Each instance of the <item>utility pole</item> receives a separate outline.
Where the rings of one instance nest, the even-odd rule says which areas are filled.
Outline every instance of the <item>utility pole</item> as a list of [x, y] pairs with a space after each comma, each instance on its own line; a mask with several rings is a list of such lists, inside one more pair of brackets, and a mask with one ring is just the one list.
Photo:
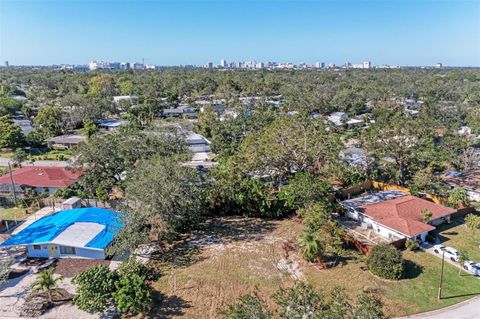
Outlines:
[[444, 251], [442, 251], [442, 261], [441, 272], [440, 283], [438, 293], [438, 299], [440, 300], [442, 297], [443, 279], [444, 275]]
[[15, 186], [13, 176], [13, 172], [12, 170], [10, 161], [8, 161], [9, 172], [12, 188], [14, 198], [15, 206], [16, 208], [17, 206], [17, 200]]

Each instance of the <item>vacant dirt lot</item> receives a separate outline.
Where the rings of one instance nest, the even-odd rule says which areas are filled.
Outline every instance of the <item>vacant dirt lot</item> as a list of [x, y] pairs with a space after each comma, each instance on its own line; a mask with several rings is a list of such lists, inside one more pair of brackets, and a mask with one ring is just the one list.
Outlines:
[[446, 265], [444, 293], [448, 297], [440, 301], [436, 299], [440, 266], [439, 259], [422, 252], [412, 253], [407, 251], [404, 255], [407, 262], [407, 278], [397, 282], [387, 282], [372, 276], [365, 268], [361, 256], [353, 253], [351, 257], [343, 259], [337, 267], [322, 270], [318, 265], [310, 265], [304, 262], [298, 252], [297, 241], [304, 227], [297, 220], [268, 221], [250, 218], [221, 218], [211, 220], [202, 230], [166, 249], [154, 256], [153, 263], [163, 272], [163, 276], [155, 283], [155, 315], [161, 318], [218, 318], [218, 309], [234, 302], [242, 294], [255, 293], [261, 297], [270, 309], [274, 310], [275, 306], [270, 297], [278, 288], [291, 286], [298, 280], [308, 281], [326, 292], [336, 286], [345, 287], [347, 294], [353, 298], [363, 289], [370, 289], [378, 292], [385, 302], [387, 313], [392, 316], [409, 314], [443, 307], [467, 299], [480, 292], [480, 280], [467, 276], [459, 276], [457, 269]]

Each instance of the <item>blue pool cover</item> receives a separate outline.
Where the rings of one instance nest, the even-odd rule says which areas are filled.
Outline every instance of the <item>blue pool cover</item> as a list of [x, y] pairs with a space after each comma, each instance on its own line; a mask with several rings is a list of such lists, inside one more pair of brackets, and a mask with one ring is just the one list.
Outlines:
[[53, 240], [70, 226], [79, 222], [88, 222], [100, 224], [106, 227], [83, 247], [99, 249], [105, 249], [112, 241], [123, 225], [120, 213], [112, 210], [90, 207], [92, 208], [80, 208], [60, 211], [44, 217], [33, 223], [1, 244], [1, 246], [29, 245], [34, 244], [47, 243]]

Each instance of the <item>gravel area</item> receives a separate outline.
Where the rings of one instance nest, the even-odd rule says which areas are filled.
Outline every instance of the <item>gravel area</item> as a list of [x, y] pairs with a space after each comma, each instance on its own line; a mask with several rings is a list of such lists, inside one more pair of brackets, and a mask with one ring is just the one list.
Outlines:
[[[31, 291], [31, 287], [36, 278], [36, 274], [29, 273], [25, 275], [8, 281], [4, 284], [0, 286], [0, 318], [18, 318], [21, 308]], [[49, 319], [63, 319], [67, 318], [84, 319], [97, 319], [101, 317], [98, 315], [92, 315], [81, 310], [69, 303], [68, 303], [51, 309], [38, 318]], [[75, 287], [71, 284], [71, 279], [64, 278], [57, 287], [62, 288], [71, 293], [75, 293]]]

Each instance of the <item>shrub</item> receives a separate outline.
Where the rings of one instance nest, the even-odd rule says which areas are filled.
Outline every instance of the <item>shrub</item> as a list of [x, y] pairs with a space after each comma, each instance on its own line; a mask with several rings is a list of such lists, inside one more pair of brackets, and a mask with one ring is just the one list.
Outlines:
[[419, 248], [419, 244], [415, 241], [410, 239], [407, 239], [405, 243], [405, 248], [408, 250], [413, 251]]
[[480, 216], [473, 214], [468, 214], [465, 218], [465, 222], [468, 227], [473, 231], [479, 229], [480, 229]]
[[295, 287], [288, 289], [281, 289], [274, 294], [273, 298], [280, 308], [280, 318], [315, 318], [316, 315], [320, 315], [325, 303], [323, 295], [310, 284], [299, 283]]
[[77, 285], [77, 294], [73, 299], [73, 303], [79, 308], [85, 311], [93, 313], [94, 312], [103, 312], [108, 306], [111, 299], [111, 296], [115, 289], [115, 282], [117, 279], [117, 275], [113, 272], [103, 265], [98, 265], [76, 275], [73, 280], [73, 283]]
[[151, 301], [150, 287], [145, 284], [145, 278], [133, 273], [126, 272], [120, 276], [119, 280], [115, 282], [115, 286], [116, 290], [112, 293], [113, 298], [118, 309], [123, 313], [129, 312], [133, 314], [138, 314], [148, 309], [152, 300]]
[[362, 292], [358, 297], [357, 306], [354, 311], [354, 318], [359, 319], [383, 319], [387, 318], [383, 311], [383, 304], [381, 300], [373, 294], [367, 292]]
[[448, 205], [454, 208], [458, 208], [463, 207], [468, 205], [468, 196], [465, 190], [461, 188], [454, 188], [450, 193], [447, 201]]
[[272, 316], [265, 310], [263, 305], [261, 301], [257, 296], [249, 295], [242, 295], [237, 303], [229, 306], [225, 309], [219, 311], [219, 313], [223, 318], [228, 319], [268, 319]]
[[158, 279], [158, 275], [154, 270], [147, 266], [137, 261], [135, 257], [130, 257], [129, 259], [121, 263], [121, 264], [117, 270], [119, 275], [123, 276], [131, 274], [135, 274], [142, 277], [146, 280], [154, 280]]
[[386, 279], [398, 280], [402, 277], [404, 269], [404, 262], [400, 251], [393, 247], [387, 244], [374, 246], [371, 252], [367, 257], [367, 266], [370, 272], [373, 274]]
[[318, 257], [321, 257], [324, 251], [322, 244], [315, 233], [309, 232], [305, 232], [302, 237], [301, 242], [300, 244], [302, 248], [302, 252], [304, 257], [308, 262], [312, 262], [316, 261]]

